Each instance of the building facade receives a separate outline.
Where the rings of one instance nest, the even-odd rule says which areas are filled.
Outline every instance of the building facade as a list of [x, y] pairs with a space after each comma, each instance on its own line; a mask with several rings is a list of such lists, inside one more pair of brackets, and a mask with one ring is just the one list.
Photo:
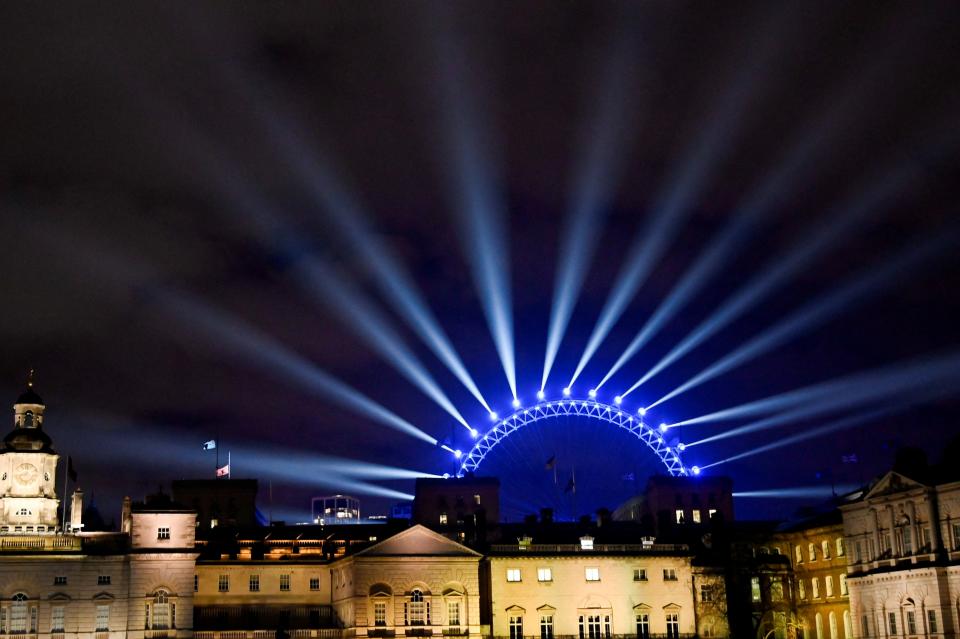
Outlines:
[[927, 484], [891, 471], [842, 506], [853, 636], [858, 638], [917, 637], [956, 638], [960, 627], [960, 482]]

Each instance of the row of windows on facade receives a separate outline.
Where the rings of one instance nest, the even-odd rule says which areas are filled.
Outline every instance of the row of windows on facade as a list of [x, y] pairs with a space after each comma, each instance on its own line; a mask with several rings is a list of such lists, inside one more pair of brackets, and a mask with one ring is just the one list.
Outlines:
[[[537, 568], [537, 578], [538, 582], [553, 582], [552, 568], [547, 567]], [[506, 571], [506, 582], [522, 582], [522, 573], [520, 568], [508, 568]], [[586, 581], [600, 581], [600, 571], [599, 567], [586, 567], [584, 570], [584, 576]], [[633, 568], [633, 581], [647, 581], [647, 570], [644, 568]], [[672, 568], [664, 568], [662, 574], [664, 581], [678, 581], [676, 569]]]
[[[894, 611], [888, 611], [884, 617], [882, 611], [879, 617], [871, 620], [871, 615], [867, 614], [861, 615], [861, 628], [862, 636], [869, 637], [871, 628], [876, 629], [879, 634], [885, 619], [888, 636], [894, 637], [899, 636], [901, 627], [909, 635], [932, 635], [939, 632], [939, 625], [936, 609], [927, 609], [925, 619], [922, 614], [918, 615], [915, 610], [903, 610], [901, 615]], [[925, 624], [925, 628], [921, 628], [920, 624]]]
[[[16, 593], [10, 598], [10, 603], [0, 606], [0, 634], [36, 634], [38, 630], [38, 607], [36, 601], [32, 601], [23, 593]], [[175, 604], [170, 601], [168, 593], [164, 591], [157, 591], [150, 601], [145, 602], [145, 629], [169, 629], [176, 628]], [[55, 605], [50, 607], [50, 633], [64, 633], [67, 621], [66, 606]], [[95, 611], [95, 631], [100, 632], [109, 631], [110, 617], [110, 604], [98, 604]]]
[[[822, 540], [820, 544], [820, 556], [823, 560], [827, 560], [831, 558], [831, 543], [827, 540]], [[818, 561], [817, 545], [812, 542], [808, 544], [807, 553], [808, 561], [813, 562]], [[844, 541], [843, 538], [837, 537], [834, 542], [837, 557], [842, 557], [845, 553]], [[794, 547], [794, 555], [795, 563], [804, 563], [802, 548], [799, 545]]]
[[[612, 637], [611, 616], [607, 614], [597, 614], [593, 615], [578, 615], [579, 639], [599, 639]], [[635, 615], [635, 631], [638, 639], [648, 639], [651, 634], [651, 613], [643, 612]], [[664, 619], [667, 638], [674, 638], [679, 637], [680, 627], [679, 612], [672, 611], [665, 613]], [[554, 639], [554, 614], [540, 614], [539, 619], [540, 639]], [[509, 616], [510, 639], [524, 639], [524, 615], [517, 614]]]
[[[415, 588], [403, 605], [403, 623], [407, 626], [415, 626], [432, 625], [430, 602], [426, 600], [422, 590]], [[461, 616], [461, 600], [451, 600], [446, 602], [447, 614], [446, 625], [456, 627], [460, 626], [463, 620]], [[375, 626], [387, 626], [387, 601], [373, 601], [373, 617]]]
[[[908, 556], [918, 553], [929, 553], [932, 547], [932, 538], [930, 529], [926, 527], [919, 528], [916, 543], [913, 529], [909, 526], [900, 526], [895, 529], [892, 536], [889, 529], [879, 529], [877, 536], [879, 547], [878, 553], [874, 540], [868, 536], [866, 540], [857, 540], [854, 545], [854, 563], [861, 563], [879, 558], [888, 557], [893, 554], [901, 556]], [[954, 522], [951, 526], [952, 538], [952, 548], [960, 551], [960, 522]]]
[[[248, 592], [261, 592], [261, 576], [258, 574], [252, 574], [248, 576]], [[223, 574], [218, 576], [218, 592], [230, 592], [230, 575]], [[281, 574], [279, 577], [279, 591], [283, 592], [287, 592], [291, 590], [291, 574]], [[312, 591], [320, 591], [320, 577], [311, 577], [309, 580], [309, 589]], [[199, 591], [199, 575], [194, 575], [194, 592]]]
[[[822, 613], [818, 612], [815, 614], [813, 624], [810, 628], [810, 635], [812, 639], [840, 639], [837, 614], [832, 610], [828, 615], [828, 625], [829, 635], [825, 634], [824, 621]], [[843, 638], [847, 639], [852, 639], [853, 633], [851, 618], [849, 610], [845, 610], [842, 617], [844, 632]]]
[[[829, 598], [835, 596], [834, 580], [832, 575], [828, 575], [824, 577], [825, 597]], [[817, 576], [810, 579], [811, 585], [811, 595], [813, 599], [818, 599], [821, 597], [820, 580]], [[847, 577], [845, 574], [838, 575], [839, 596], [848, 596]], [[800, 599], [806, 599], [807, 597], [804, 579], [800, 578], [798, 581], [798, 594]]]
[[[690, 512], [691, 521], [696, 524], [703, 523], [702, 514], [701, 510], [695, 509]], [[682, 524], [686, 523], [685, 511], [682, 509], [675, 509], [675, 519], [677, 524]], [[709, 509], [707, 513], [708, 520], [712, 519], [717, 512], [717, 509]]]
[[[97, 585], [101, 586], [106, 585], [111, 585], [111, 575], [97, 575]], [[68, 585], [68, 580], [67, 576], [54, 576], [53, 585], [58, 586], [64, 586]]]

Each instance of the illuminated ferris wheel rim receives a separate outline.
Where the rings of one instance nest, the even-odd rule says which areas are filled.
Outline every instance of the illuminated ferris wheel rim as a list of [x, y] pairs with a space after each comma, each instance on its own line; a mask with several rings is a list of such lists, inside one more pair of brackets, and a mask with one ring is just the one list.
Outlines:
[[560, 400], [541, 401], [532, 406], [519, 408], [499, 421], [472, 446], [466, 454], [454, 451], [462, 460], [456, 476], [460, 477], [469, 472], [475, 472], [488, 454], [503, 440], [524, 426], [547, 419], [566, 416], [576, 416], [592, 418], [617, 426], [631, 433], [648, 446], [659, 458], [671, 476], [699, 475], [700, 470], [696, 465], [688, 468], [683, 464], [680, 454], [685, 448], [682, 443], [674, 447], [667, 443], [663, 434], [670, 428], [664, 423], [657, 429], [649, 426], [643, 420], [646, 410], [639, 408], [636, 417], [618, 406], [598, 401], [593, 397], [589, 399], [573, 399], [566, 397]]

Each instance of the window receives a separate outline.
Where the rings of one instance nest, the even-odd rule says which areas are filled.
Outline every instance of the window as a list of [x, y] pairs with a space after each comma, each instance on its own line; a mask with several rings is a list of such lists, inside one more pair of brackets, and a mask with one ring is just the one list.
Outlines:
[[675, 515], [676, 523], [679, 524], [683, 524], [684, 522], [684, 513], [683, 509], [676, 509], [675, 511]]
[[840, 574], [838, 579], [839, 579], [840, 596], [848, 596], [848, 591], [846, 579], [846, 574]]
[[285, 591], [290, 591], [291, 578], [290, 574], [280, 574], [280, 591], [287, 592]]
[[647, 574], [645, 568], [635, 568], [633, 571], [633, 581], [647, 581]]
[[716, 509], [709, 509], [708, 512], [708, 518], [712, 520], [717, 511]]
[[839, 639], [837, 622], [836, 613], [833, 611], [831, 611], [828, 616], [829, 624], [830, 635], [830, 639]]
[[448, 601], [447, 603], [448, 625], [453, 626], [460, 626], [460, 601]]
[[509, 619], [510, 639], [523, 639], [523, 618], [519, 615], [511, 615]]
[[953, 531], [954, 543], [954, 549], [960, 549], [960, 522], [955, 522], [952, 526]]
[[54, 579], [54, 585], [57, 586], [62, 586], [67, 585], [67, 577], [65, 576], [55, 576]]
[[506, 570], [506, 577], [508, 582], [521, 582], [521, 573], [520, 569], [515, 568], [511, 568]]
[[697, 524], [701, 523], [701, 511], [698, 509], [694, 509], [691, 514], [693, 523], [697, 523]]
[[636, 615], [636, 627], [638, 639], [649, 639], [650, 633], [650, 628], [649, 613], [640, 613]]
[[759, 577], [751, 577], [751, 600], [754, 602], [760, 602], [761, 600], [760, 580]]
[[679, 613], [675, 612], [668, 612], [666, 615], [666, 636], [670, 639], [677, 639], [679, 636]]
[[250, 574], [249, 577], [249, 592], [260, 592], [260, 574]]
[[439, 521], [440, 525], [447, 525], [448, 523], [448, 517], [447, 513], [441, 513], [439, 517]]
[[816, 561], [816, 546], [812, 543], [808, 543], [808, 557], [810, 562]]
[[586, 581], [600, 581], [599, 567], [586, 567], [585, 570], [585, 577]]
[[831, 597], [834, 596], [834, 583], [832, 575], [829, 575], [824, 578], [826, 594], [827, 597]]
[[219, 575], [218, 584], [218, 592], [229, 592], [229, 575]]
[[869, 637], [869, 630], [868, 615], [861, 615], [861, 629], [863, 637]]
[[167, 629], [175, 627], [173, 620], [173, 604], [170, 603], [166, 592], [161, 590], [156, 593], [153, 599], [148, 616], [151, 622], [151, 628], [156, 629]]
[[820, 597], [819, 578], [815, 577], [811, 578], [812, 592], [812, 597], [815, 599]]
[[10, 624], [10, 634], [25, 634], [27, 631], [28, 607], [28, 599], [26, 595], [22, 593], [17, 593], [11, 598], [12, 602], [9, 608]]
[[543, 582], [548, 582], [552, 581], [552, 568], [538, 568], [537, 573], [538, 577], [538, 581]]
[[825, 560], [830, 558], [830, 543], [826, 540], [821, 541], [822, 557]]
[[844, 556], [845, 552], [844, 543], [843, 538], [839, 537], [835, 539], [836, 555], [839, 557]]
[[374, 626], [386, 626], [386, 601], [376, 601], [374, 604]]
[[[579, 616], [579, 635], [581, 639], [599, 639], [604, 636], [609, 636], [610, 628], [610, 623], [609, 616], [603, 616], [599, 615], [583, 615]], [[601, 623], [603, 623], [606, 634], [601, 634]]]
[[714, 601], [714, 596], [713, 587], [710, 585], [701, 585], [700, 590], [700, 598], [701, 602], [710, 602]]
[[408, 604], [407, 613], [407, 617], [408, 625], [413, 625], [420, 626], [424, 625], [426, 617], [426, 606], [423, 594], [420, 589], [414, 589], [411, 594]]
[[815, 616], [815, 625], [816, 639], [823, 639], [823, 619], [821, 613], [817, 612]]
[[480, 494], [474, 494], [474, 504], [478, 506], [481, 505], [481, 498]]
[[98, 575], [97, 585], [111, 585], [111, 575]]
[[798, 593], [800, 599], [805, 599], [806, 597], [805, 591], [805, 587], [803, 579], [798, 579], [797, 583], [798, 585]]
[[102, 632], [109, 631], [109, 627], [110, 605], [97, 605], [96, 609], [95, 626], [96, 632]]
[[783, 600], [783, 584], [782, 579], [776, 578], [771, 580], [770, 587], [770, 595], [771, 601], [778, 602]]
[[55, 606], [51, 608], [51, 633], [63, 633], [65, 624], [65, 608], [62, 606]]
[[309, 589], [312, 591], [320, 591], [320, 579], [317, 577], [311, 577], [309, 580]]
[[853, 635], [852, 626], [851, 616], [849, 610], [844, 610], [843, 614], [843, 618], [844, 634], [845, 639], [852, 639]]
[[170, 527], [159, 527], [157, 530], [157, 540], [170, 540]]
[[675, 568], [664, 568], [663, 571], [663, 581], [677, 581], [677, 576]]
[[903, 552], [904, 555], [909, 555], [913, 554], [913, 545], [912, 532], [909, 527], [903, 527], [901, 532]]
[[929, 633], [934, 634], [939, 632], [936, 611], [932, 609], [927, 609], [927, 624]]
[[193, 578], [193, 588], [194, 592], [198, 592], [199, 588], [199, 575], [195, 574]]
[[540, 639], [553, 639], [554, 635], [554, 622], [552, 614], [543, 614], [540, 618]]
[[794, 551], [795, 559], [795, 563], [802, 563], [802, 550], [800, 546], [795, 546]]
[[897, 634], [897, 621], [895, 612], [888, 612], [888, 631], [889, 635], [894, 636]]
[[915, 611], [909, 609], [906, 613], [906, 618], [907, 632], [909, 635], [913, 635], [917, 634], [917, 628]]
[[861, 563], [863, 560], [862, 547], [862, 543], [859, 541], [855, 541], [855, 554], [854, 558], [856, 563]]

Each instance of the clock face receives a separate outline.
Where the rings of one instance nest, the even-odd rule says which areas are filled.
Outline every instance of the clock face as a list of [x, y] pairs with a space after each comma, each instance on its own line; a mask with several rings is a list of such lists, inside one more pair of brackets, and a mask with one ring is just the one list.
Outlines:
[[29, 463], [21, 463], [14, 471], [13, 477], [17, 483], [26, 485], [31, 483], [35, 480], [39, 473], [39, 470], [33, 465]]

